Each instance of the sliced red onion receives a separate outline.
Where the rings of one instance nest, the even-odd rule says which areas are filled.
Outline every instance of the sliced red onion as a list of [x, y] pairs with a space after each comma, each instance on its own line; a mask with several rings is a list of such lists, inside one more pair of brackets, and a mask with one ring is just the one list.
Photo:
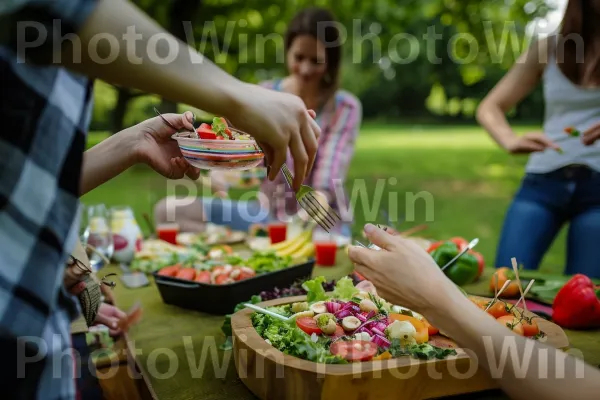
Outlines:
[[384, 337], [377, 334], [378, 335], [373, 336], [371, 340], [374, 343], [379, 347], [386, 349], [390, 347], [391, 344], [389, 340]]
[[347, 309], [342, 309], [334, 314], [335, 317], [339, 319], [341, 319], [352, 315], [351, 311]]
[[347, 302], [343, 304], [341, 309], [343, 310], [347, 309], [351, 309], [353, 307], [354, 303], [350, 302]]
[[386, 335], [380, 330], [374, 327], [370, 329], [374, 334], [384, 336]]
[[354, 313], [360, 313], [360, 307], [357, 305], [353, 303], [352, 302], [351, 309]]
[[326, 302], [325, 304], [326, 308], [329, 313], [334, 313], [340, 310], [342, 305], [336, 302]]
[[366, 322], [367, 320], [367, 319], [364, 315], [360, 314], [355, 314], [355, 317], [358, 319], [362, 322]]
[[380, 331], [384, 331], [386, 329], [387, 325], [385, 323], [381, 322], [377, 322], [374, 326], [374, 328], [378, 329]]
[[370, 319], [375, 316], [375, 312], [373, 311], [371, 311], [367, 313], [366, 318], [366, 319]]

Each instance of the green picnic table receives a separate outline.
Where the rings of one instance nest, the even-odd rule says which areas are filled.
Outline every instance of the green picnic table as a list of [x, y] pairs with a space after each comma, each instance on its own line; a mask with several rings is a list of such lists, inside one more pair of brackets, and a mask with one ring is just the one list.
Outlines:
[[[120, 308], [126, 311], [137, 302], [141, 303], [143, 310], [143, 320], [128, 333], [129, 348], [135, 353], [136, 363], [153, 395], [160, 400], [208, 399], [212, 400], [223, 399], [256, 399], [237, 376], [232, 351], [223, 351], [218, 348], [226, 340], [220, 329], [225, 317], [197, 312], [170, 305], [164, 304], [152, 277], [150, 286], [134, 289], [127, 289], [117, 278], [115, 291], [116, 301]], [[566, 331], [572, 348], [589, 363], [595, 366], [600, 365], [600, 331]], [[337, 266], [328, 268], [314, 267], [313, 276], [322, 275], [329, 279], [339, 278], [351, 272], [353, 268], [344, 250], [339, 250], [337, 257]], [[493, 270], [489, 268], [478, 283], [465, 287], [470, 294], [485, 294], [488, 282]], [[463, 399], [480, 399], [507, 398], [501, 391], [495, 390], [456, 397]], [[123, 274], [119, 267], [112, 265], [100, 270], [99, 277], [110, 273]]]

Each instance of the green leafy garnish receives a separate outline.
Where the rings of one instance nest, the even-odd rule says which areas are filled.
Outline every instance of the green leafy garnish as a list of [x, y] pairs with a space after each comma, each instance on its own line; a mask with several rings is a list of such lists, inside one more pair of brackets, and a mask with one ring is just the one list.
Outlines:
[[321, 301], [327, 300], [327, 296], [325, 291], [323, 287], [323, 283], [325, 282], [325, 277], [319, 276], [311, 280], [304, 282], [302, 286], [307, 292], [307, 302], [312, 303], [312, 302]]
[[221, 328], [222, 332], [226, 335], [226, 341], [220, 347], [221, 350], [232, 350], [232, 332], [231, 319], [232, 315], [241, 310], [245, 308], [244, 304], [248, 303], [255, 304], [260, 303], [263, 299], [258, 295], [254, 295], [249, 301], [245, 301], [236, 305], [232, 314], [226, 314], [224, 322]]
[[[278, 320], [266, 315], [258, 313], [254, 313], [252, 317], [252, 321], [256, 330], [261, 337], [269, 341], [271, 345], [284, 353], [314, 362], [333, 364], [344, 364], [348, 362], [341, 357], [332, 355], [329, 350], [331, 339], [320, 335], [315, 343], [310, 336], [297, 327], [294, 322], [286, 322]], [[273, 311], [273, 308], [268, 309]]]
[[391, 339], [391, 345], [388, 350], [393, 358], [408, 355], [414, 358], [426, 360], [435, 358], [438, 359], [443, 359], [450, 355], [456, 355], [457, 353], [455, 349], [441, 348], [426, 343], [402, 346], [400, 339]]
[[333, 291], [333, 297], [338, 299], [347, 301], [353, 298], [359, 291], [354, 285], [353, 281], [347, 276], [344, 276], [336, 282], [336, 285]]
[[225, 138], [229, 138], [229, 137], [226, 132], [227, 127], [224, 121], [219, 117], [214, 117], [213, 120], [212, 125], [212, 129], [214, 133]]
[[226, 262], [232, 266], [243, 265], [253, 269], [257, 274], [277, 271], [289, 267], [292, 263], [292, 258], [289, 256], [282, 257], [277, 255], [271, 251], [254, 252], [248, 259], [244, 259], [238, 256], [227, 257]]

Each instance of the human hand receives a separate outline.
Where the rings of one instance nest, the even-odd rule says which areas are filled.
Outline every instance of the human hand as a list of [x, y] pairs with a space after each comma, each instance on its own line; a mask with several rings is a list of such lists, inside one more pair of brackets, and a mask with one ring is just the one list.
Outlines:
[[218, 171], [212, 170], [214, 171], [210, 171], [209, 179], [210, 187], [212, 192], [216, 197], [223, 198], [227, 198], [228, 196], [229, 185], [227, 181], [226, 173], [222, 171]]
[[596, 124], [590, 128], [583, 132], [582, 139], [583, 144], [587, 146], [594, 144], [600, 137], [600, 123]]
[[539, 151], [544, 151], [547, 147], [556, 150], [560, 150], [560, 147], [541, 132], [531, 132], [521, 136], [516, 136], [509, 141], [505, 146], [507, 151], [512, 154], [526, 154]]
[[[160, 117], [154, 117], [132, 127], [126, 130], [138, 135], [135, 152], [138, 161], [145, 163], [151, 167], [157, 172], [170, 179], [179, 179], [186, 175], [194, 180], [198, 179], [200, 172], [198, 168], [192, 166], [183, 158], [177, 142], [170, 137], [177, 132], [165, 123]], [[183, 114], [163, 114], [166, 120], [170, 122], [176, 129], [193, 129], [193, 113], [189, 111]]]
[[411, 240], [405, 239], [399, 235], [393, 235], [368, 223], [364, 229], [369, 241], [382, 249], [380, 250], [367, 249], [353, 246], [349, 249], [349, 256], [356, 267], [356, 271], [374, 284], [379, 295], [391, 303], [407, 307], [426, 315], [430, 309], [443, 308], [448, 296], [457, 296], [464, 297], [454, 284], [448, 279], [428, 253]]
[[269, 166], [269, 179], [274, 181], [287, 156], [287, 149], [290, 149], [294, 162], [294, 179], [293, 186], [297, 190], [308, 175], [313, 166], [317, 150], [318, 140], [321, 132], [319, 127], [314, 120], [315, 114], [310, 112], [299, 97], [289, 94], [268, 89], [255, 85], [245, 84], [244, 88], [237, 93], [237, 100], [240, 105], [239, 109], [229, 117], [234, 126], [248, 133], [254, 137], [263, 149]]
[[118, 308], [112, 305], [105, 303], [101, 303], [95, 321], [96, 324], [103, 324], [109, 328], [109, 332], [111, 336], [119, 336], [122, 332], [118, 325], [119, 321], [120, 321], [127, 317], [127, 314]]

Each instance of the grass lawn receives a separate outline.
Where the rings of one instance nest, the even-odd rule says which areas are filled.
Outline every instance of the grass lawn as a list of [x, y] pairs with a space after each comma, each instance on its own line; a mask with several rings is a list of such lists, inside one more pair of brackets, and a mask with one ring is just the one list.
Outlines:
[[[350, 168], [347, 186], [350, 190], [365, 186], [369, 201], [358, 200], [356, 204], [354, 232], [358, 234], [364, 222], [384, 222], [377, 212], [379, 208], [389, 209], [389, 201], [396, 199], [398, 218], [406, 220], [403, 225], [407, 227], [425, 223], [430, 226], [424, 235], [435, 238], [447, 238], [460, 235], [468, 239], [480, 237], [478, 248], [489, 263], [493, 262], [495, 250], [505, 211], [522, 177], [526, 157], [511, 156], [500, 150], [478, 126], [455, 126], [381, 125], [365, 123], [358, 141], [355, 155]], [[143, 213], [151, 214], [153, 204], [167, 193], [167, 181], [145, 167], [139, 165], [83, 197], [84, 204], [102, 202], [108, 205], [127, 204], [133, 207], [140, 224], [144, 230]], [[561, 273], [564, 265], [565, 237], [563, 231], [543, 262], [542, 271]], [[90, 134], [90, 143], [96, 143], [103, 138], [102, 134]], [[536, 128], [520, 127], [524, 131]], [[231, 193], [234, 198], [242, 193]]]

